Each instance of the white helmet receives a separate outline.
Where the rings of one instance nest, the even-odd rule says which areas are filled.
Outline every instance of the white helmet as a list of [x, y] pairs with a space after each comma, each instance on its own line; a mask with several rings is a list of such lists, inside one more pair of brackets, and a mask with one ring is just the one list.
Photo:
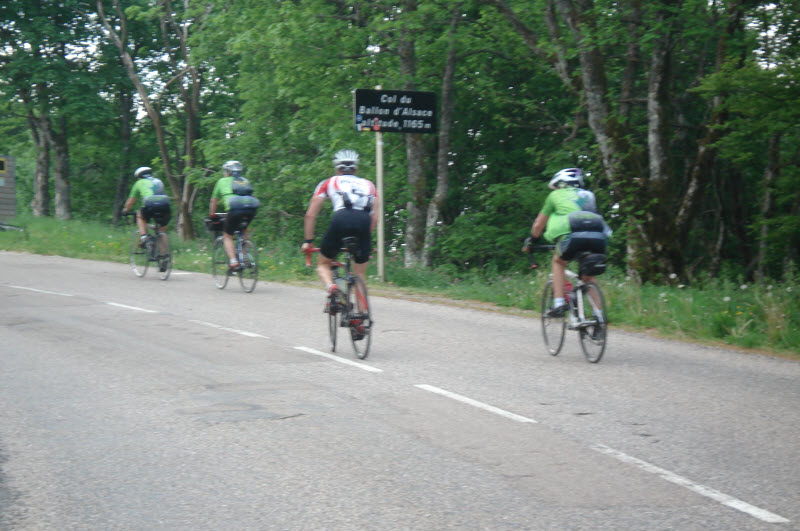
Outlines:
[[223, 171], [229, 174], [236, 176], [240, 176], [243, 170], [243, 165], [238, 161], [234, 160], [230, 160], [225, 162], [222, 167]]
[[582, 170], [578, 168], [566, 168], [568, 169], [563, 169], [557, 172], [551, 180], [548, 185], [549, 188], [554, 190], [566, 186], [573, 186], [582, 187], [584, 183]]
[[144, 177], [148, 175], [152, 175], [152, 169], [149, 167], [140, 167], [135, 170], [134, 175], [136, 179]]
[[353, 150], [349, 149], [345, 149], [337, 152], [334, 157], [333, 162], [334, 165], [337, 170], [341, 170], [354, 171], [358, 166], [359, 155]]

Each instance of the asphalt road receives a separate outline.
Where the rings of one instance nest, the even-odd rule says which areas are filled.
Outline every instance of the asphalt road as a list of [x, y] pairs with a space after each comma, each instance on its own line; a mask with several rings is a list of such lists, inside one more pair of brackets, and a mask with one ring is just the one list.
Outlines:
[[362, 362], [353, 357], [348, 344], [329, 354], [322, 290], [263, 282], [249, 295], [234, 284], [217, 291], [208, 275], [176, 271], [166, 283], [151, 275], [137, 279], [126, 265], [0, 252], [0, 529], [328, 529], [377, 530], [398, 529], [709, 530], [800, 529], [800, 363], [610, 330], [608, 353], [600, 364], [587, 364], [572, 333], [558, 358], [544, 352], [535, 318], [373, 296], [376, 325], [372, 354]]

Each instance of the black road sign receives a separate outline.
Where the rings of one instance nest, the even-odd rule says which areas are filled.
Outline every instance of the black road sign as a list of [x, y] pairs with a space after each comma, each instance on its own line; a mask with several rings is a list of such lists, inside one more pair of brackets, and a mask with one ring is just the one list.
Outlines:
[[436, 100], [435, 93], [429, 92], [384, 90], [356, 89], [354, 95], [355, 128], [359, 131], [415, 133], [436, 133]]

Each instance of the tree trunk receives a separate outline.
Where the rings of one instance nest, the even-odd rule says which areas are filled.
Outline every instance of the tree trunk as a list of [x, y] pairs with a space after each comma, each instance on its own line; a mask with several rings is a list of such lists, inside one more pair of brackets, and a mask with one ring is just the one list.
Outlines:
[[[411, 267], [421, 264], [425, 233], [426, 212], [425, 207], [427, 200], [424, 162], [425, 154], [423, 138], [421, 134], [404, 134], [405, 140], [407, 164], [407, 181], [410, 198], [407, 204], [408, 217], [406, 226], [404, 256], [404, 263], [406, 267]], [[404, 90], [415, 90], [416, 60], [414, 39], [411, 31], [404, 27], [401, 31], [398, 41], [398, 52], [400, 60], [401, 75], [406, 81], [404, 85]], [[417, 5], [417, 0], [403, 0], [403, 12], [410, 13], [416, 11]]]
[[442, 83], [441, 96], [441, 115], [439, 121], [439, 128], [436, 173], [436, 189], [427, 209], [426, 224], [422, 256], [423, 264], [427, 267], [433, 267], [433, 248], [437, 234], [436, 230], [443, 205], [447, 197], [449, 185], [449, 167], [452, 123], [454, 74], [456, 63], [456, 48], [454, 40], [455, 31], [459, 20], [460, 9], [454, 9], [450, 24], [450, 43], [447, 55]]
[[120, 89], [119, 99], [120, 103], [120, 117], [121, 121], [120, 130], [120, 136], [123, 153], [122, 153], [112, 214], [112, 223], [116, 225], [119, 221], [121, 209], [127, 196], [129, 177], [131, 174], [131, 143], [133, 103], [133, 97], [124, 87]]
[[53, 153], [55, 160], [55, 165], [53, 174], [54, 182], [55, 214], [57, 218], [66, 220], [71, 219], [71, 196], [70, 173], [70, 160], [67, 137], [66, 124], [66, 117], [61, 117], [58, 131], [51, 127], [50, 132], [50, 137], [53, 148]]
[[764, 282], [765, 272], [765, 265], [767, 245], [767, 240], [769, 235], [767, 219], [769, 219], [773, 203], [773, 188], [777, 175], [777, 170], [779, 162], [779, 154], [781, 134], [773, 134], [769, 139], [767, 149], [767, 163], [764, 171], [763, 186], [763, 193], [760, 214], [760, 220], [761, 224], [756, 262], [755, 275], [756, 281], [760, 283]]
[[38, 121], [31, 111], [28, 116], [28, 122], [30, 130], [36, 146], [36, 161], [33, 186], [34, 190], [33, 196], [31, 204], [32, 212], [35, 217], [50, 216], [49, 178], [50, 154], [50, 146], [46, 135], [41, 134]]
[[425, 207], [426, 201], [426, 184], [424, 162], [425, 153], [422, 134], [406, 134], [406, 152], [408, 168], [407, 180], [409, 193], [411, 197], [407, 204], [408, 216], [406, 228], [404, 261], [405, 267], [411, 267], [422, 264], [422, 251], [424, 243], [426, 215]]

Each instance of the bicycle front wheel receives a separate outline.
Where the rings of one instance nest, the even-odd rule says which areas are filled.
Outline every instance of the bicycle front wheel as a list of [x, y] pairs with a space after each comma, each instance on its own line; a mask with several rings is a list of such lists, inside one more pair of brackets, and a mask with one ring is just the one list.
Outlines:
[[356, 356], [360, 359], [365, 359], [368, 355], [370, 350], [372, 334], [372, 322], [366, 285], [360, 277], [353, 275], [348, 283], [347, 295], [348, 309], [348, 324], [351, 340]]
[[222, 236], [215, 240], [212, 250], [211, 257], [211, 270], [217, 289], [225, 289], [228, 279], [228, 258], [224, 248]]
[[172, 257], [169, 239], [166, 232], [159, 232], [157, 239], [157, 262], [159, 270], [159, 275], [162, 280], [166, 280], [169, 278], [172, 268]]
[[138, 229], [134, 229], [131, 240], [130, 249], [130, 264], [133, 271], [138, 277], [143, 277], [147, 271], [149, 263], [146, 249], [142, 246], [140, 248], [140, 235]]
[[607, 340], [607, 320], [605, 303], [603, 295], [596, 283], [589, 282], [580, 287], [580, 296], [583, 301], [582, 307], [584, 315], [578, 315], [579, 319], [582, 324], [578, 330], [582, 349], [587, 360], [591, 363], [596, 363], [600, 361], [605, 351]]
[[566, 317], [552, 317], [548, 315], [549, 311], [554, 307], [553, 283], [550, 279], [545, 286], [542, 299], [541, 312], [541, 317], [542, 333], [546, 349], [550, 354], [554, 356], [558, 355], [563, 345], [566, 331]]
[[258, 279], [258, 259], [257, 250], [254, 244], [248, 240], [242, 241], [242, 252], [240, 258], [240, 264], [242, 268], [239, 274], [239, 279], [242, 289], [247, 293], [253, 292]]

